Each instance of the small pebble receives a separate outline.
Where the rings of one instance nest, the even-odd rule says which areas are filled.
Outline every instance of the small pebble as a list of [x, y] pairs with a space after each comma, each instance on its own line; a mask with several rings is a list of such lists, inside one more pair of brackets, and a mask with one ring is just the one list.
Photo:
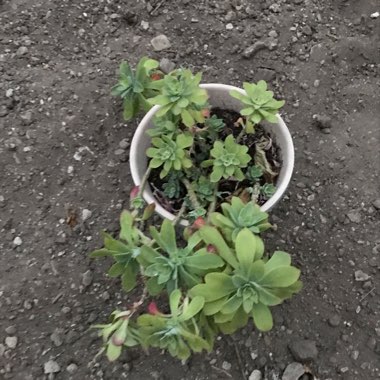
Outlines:
[[223, 361], [222, 366], [223, 369], [227, 371], [229, 371], [230, 370], [232, 366], [231, 363], [227, 362], [228, 361]]
[[8, 335], [14, 335], [16, 332], [16, 327], [13, 325], [9, 326], [5, 329], [5, 330]]
[[77, 371], [78, 367], [75, 363], [73, 363], [69, 364], [66, 368], [66, 371], [71, 374], [75, 373]]
[[305, 372], [304, 366], [300, 363], [296, 362], [293, 362], [287, 366], [283, 374], [282, 379], [283, 380], [298, 380]]
[[328, 322], [330, 326], [335, 327], [339, 326], [341, 319], [339, 315], [335, 314], [329, 318]]
[[261, 371], [257, 370], [255, 370], [250, 374], [249, 379], [250, 380], [262, 380], [262, 375]]
[[82, 274], [82, 284], [86, 287], [90, 286], [93, 280], [93, 274], [91, 270], [87, 270], [86, 272]]
[[87, 220], [92, 216], [92, 212], [91, 211], [87, 209], [83, 209], [82, 212], [82, 220], [83, 222]]
[[16, 347], [18, 342], [18, 338], [14, 336], [8, 336], [10, 337], [6, 337], [5, 342], [6, 346], [11, 349], [17, 348]]
[[48, 362], [44, 363], [44, 373], [47, 374], [57, 373], [60, 371], [60, 367], [58, 363], [56, 361], [50, 360]]
[[21, 246], [22, 244], [22, 240], [21, 238], [17, 236], [13, 241], [13, 244], [16, 246]]
[[356, 270], [354, 276], [355, 274], [355, 280], [359, 282], [363, 282], [369, 280], [370, 278], [370, 276], [362, 271], [363, 270]]
[[28, 48], [24, 46], [22, 46], [18, 48], [16, 52], [16, 55], [20, 57], [26, 55], [28, 52]]
[[318, 350], [314, 341], [305, 339], [297, 339], [289, 344], [289, 348], [294, 358], [295, 359], [299, 362], [308, 362], [313, 360], [317, 358], [318, 354]]
[[125, 138], [126, 139], [122, 139], [119, 143], [119, 147], [124, 150], [125, 149], [127, 149], [130, 145], [130, 144], [129, 140]]
[[380, 210], [380, 198], [378, 199], [373, 202], [373, 206], [378, 210]]
[[162, 58], [160, 61], [159, 66], [162, 71], [167, 74], [168, 73], [169, 73], [175, 69], [175, 63], [166, 58]]
[[168, 49], [171, 47], [171, 44], [168, 38], [163, 34], [162, 34], [155, 37], [151, 40], [151, 44], [153, 47], [155, 51], [160, 51]]
[[149, 28], [149, 22], [143, 21], [141, 21], [141, 26], [143, 30], [148, 30]]

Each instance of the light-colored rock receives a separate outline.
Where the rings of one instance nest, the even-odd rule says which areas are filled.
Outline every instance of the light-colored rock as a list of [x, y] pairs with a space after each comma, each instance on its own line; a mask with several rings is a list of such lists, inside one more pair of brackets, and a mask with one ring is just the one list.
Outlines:
[[293, 362], [287, 366], [283, 374], [282, 379], [283, 380], [297, 380], [305, 373], [304, 366], [301, 364], [297, 362]]
[[356, 272], [355, 270], [355, 280], [359, 282], [364, 282], [370, 279], [371, 277], [367, 274], [361, 270], [357, 270]]
[[82, 284], [86, 287], [90, 286], [93, 280], [93, 274], [91, 270], [89, 270], [82, 274]]
[[91, 211], [87, 209], [83, 209], [82, 212], [82, 221], [85, 221], [89, 219], [90, 217], [91, 219], [92, 213]]
[[21, 246], [22, 244], [22, 239], [18, 236], [13, 240], [13, 244], [16, 246]]
[[8, 336], [7, 338], [6, 336], [5, 342], [6, 346], [11, 349], [15, 349], [17, 345], [18, 341], [18, 338], [14, 336]]
[[171, 46], [171, 44], [168, 38], [163, 34], [162, 34], [155, 37], [151, 40], [151, 44], [153, 47], [155, 51], [163, 51], [161, 50], [169, 49]]
[[141, 24], [141, 28], [144, 30], [148, 30], [149, 28], [149, 22], [142, 20], [140, 26]]
[[161, 70], [165, 73], [168, 73], [175, 69], [175, 63], [166, 58], [162, 58], [160, 61], [159, 66]]
[[73, 363], [69, 364], [66, 368], [66, 371], [71, 374], [73, 374], [77, 371], [78, 367], [75, 363]]
[[262, 374], [259, 370], [255, 370], [250, 374], [249, 379], [250, 380], [262, 380]]
[[16, 52], [16, 55], [20, 57], [23, 56], [28, 53], [28, 48], [26, 46], [22, 46], [18, 48]]
[[361, 215], [359, 211], [357, 210], [351, 210], [347, 215], [348, 218], [351, 222], [356, 223], [360, 223], [361, 221]]
[[47, 374], [57, 373], [60, 372], [60, 368], [61, 369], [59, 365], [56, 361], [52, 360], [47, 361], [49, 362], [44, 363], [44, 373]]

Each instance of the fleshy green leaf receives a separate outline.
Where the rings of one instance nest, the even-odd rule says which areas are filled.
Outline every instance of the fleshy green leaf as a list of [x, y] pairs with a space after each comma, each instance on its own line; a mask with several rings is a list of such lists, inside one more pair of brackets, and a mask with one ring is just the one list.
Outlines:
[[205, 284], [199, 284], [192, 288], [189, 292], [191, 297], [200, 296], [204, 297], [207, 302], [214, 301], [227, 295], [234, 291], [235, 287], [233, 283], [231, 277], [224, 273], [210, 273], [205, 276]]
[[184, 310], [180, 318], [182, 322], [183, 321], [186, 321], [192, 318], [197, 314], [200, 312], [204, 305], [204, 298], [199, 296], [194, 298]]
[[200, 229], [200, 234], [203, 240], [208, 244], [215, 246], [219, 255], [230, 265], [235, 268], [238, 266], [238, 263], [232, 252], [228, 246], [225, 242], [222, 236], [215, 227], [205, 226]]
[[187, 257], [185, 260], [185, 266], [188, 267], [194, 267], [194, 268], [207, 270], [208, 269], [216, 268], [220, 267], [224, 265], [224, 261], [218, 256], [214, 254], [206, 253], [199, 253], [192, 256]]
[[260, 331], [268, 331], [272, 329], [273, 325], [273, 320], [271, 312], [268, 306], [263, 305], [262, 303], [258, 303], [258, 304], [253, 305], [252, 314], [253, 319], [256, 326]]
[[263, 277], [260, 281], [261, 286], [280, 287], [286, 287], [291, 285], [297, 281], [300, 275], [300, 270], [294, 267], [284, 266], [280, 266], [265, 273]]
[[255, 261], [256, 241], [255, 236], [246, 228], [245, 228], [239, 232], [236, 239], [235, 245], [236, 253], [238, 260], [243, 267], [248, 266]]

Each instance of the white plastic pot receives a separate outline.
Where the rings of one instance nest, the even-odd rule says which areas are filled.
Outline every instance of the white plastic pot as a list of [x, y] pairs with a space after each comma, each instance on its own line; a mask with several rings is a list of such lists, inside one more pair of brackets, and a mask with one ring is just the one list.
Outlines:
[[[277, 189], [275, 193], [266, 203], [261, 206], [261, 211], [269, 211], [276, 205], [283, 196], [286, 190], [291, 178], [294, 166], [294, 147], [290, 133], [285, 123], [279, 114], [278, 116], [278, 124], [264, 123], [264, 128], [271, 133], [272, 138], [280, 149], [280, 157], [282, 161], [282, 166], [276, 184]], [[145, 153], [151, 142], [151, 138], [146, 134], [146, 130], [153, 127], [152, 119], [155, 114], [160, 108], [160, 106], [153, 106], [141, 121], [136, 130], [132, 140], [130, 152], [130, 164], [131, 174], [135, 185], [139, 186], [146, 171], [148, 161]], [[201, 84], [201, 87], [208, 91], [210, 106], [239, 112], [243, 107], [242, 103], [237, 99], [230, 96], [230, 90], [236, 90], [245, 94], [244, 90], [233, 86], [221, 84]], [[173, 220], [175, 216], [162, 207], [154, 197], [149, 185], [147, 184], [143, 193], [143, 197], [148, 204], [153, 203], [157, 204], [155, 210], [161, 217]], [[181, 220], [181, 224], [185, 226], [189, 223], [185, 220]]]

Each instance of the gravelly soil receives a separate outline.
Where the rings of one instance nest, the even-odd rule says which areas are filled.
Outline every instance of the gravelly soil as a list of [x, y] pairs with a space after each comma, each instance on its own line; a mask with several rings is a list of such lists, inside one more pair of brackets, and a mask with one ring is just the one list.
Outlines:
[[[247, 0], [219, 1], [214, 0], [138, 1], [0, 0], [0, 233], [0, 378], [23, 380], [48, 379], [241, 379], [257, 368], [267, 380], [280, 379], [288, 364], [300, 359], [289, 347], [301, 348], [299, 339], [306, 339], [307, 348], [316, 345], [305, 365], [318, 379], [380, 379], [380, 182], [379, 17], [369, 16], [380, 10], [377, 0], [276, 0], [251, 2]], [[296, 169], [287, 195], [271, 216], [279, 229], [265, 235], [268, 247], [288, 250], [303, 273], [304, 291], [285, 304], [275, 308], [276, 327], [266, 335], [258, 334], [250, 325], [231, 339], [220, 338], [214, 353], [196, 356], [185, 365], [158, 351], [147, 353], [136, 350], [125, 353], [119, 362], [111, 365], [103, 358], [92, 361], [101, 344], [89, 325], [105, 321], [110, 312], [128, 302], [128, 296], [120, 292], [119, 283], [104, 275], [108, 262], [91, 261], [86, 255], [101, 244], [99, 230], [116, 231], [119, 211], [127, 205], [131, 183], [128, 160], [128, 145], [137, 123], [123, 123], [120, 102], [109, 95], [120, 61], [125, 58], [135, 63], [143, 54], [159, 59], [165, 57], [177, 64], [204, 71], [204, 81], [240, 85], [242, 81], [268, 80], [276, 93], [288, 101], [283, 113], [293, 136], [296, 149]], [[162, 52], [154, 52], [149, 40], [164, 33], [173, 45]], [[66, 222], [69, 213], [73, 222], [77, 214], [77, 225], [71, 229]], [[91, 285], [83, 286], [83, 273], [87, 272]], [[246, 49], [257, 42], [253, 52]]]

